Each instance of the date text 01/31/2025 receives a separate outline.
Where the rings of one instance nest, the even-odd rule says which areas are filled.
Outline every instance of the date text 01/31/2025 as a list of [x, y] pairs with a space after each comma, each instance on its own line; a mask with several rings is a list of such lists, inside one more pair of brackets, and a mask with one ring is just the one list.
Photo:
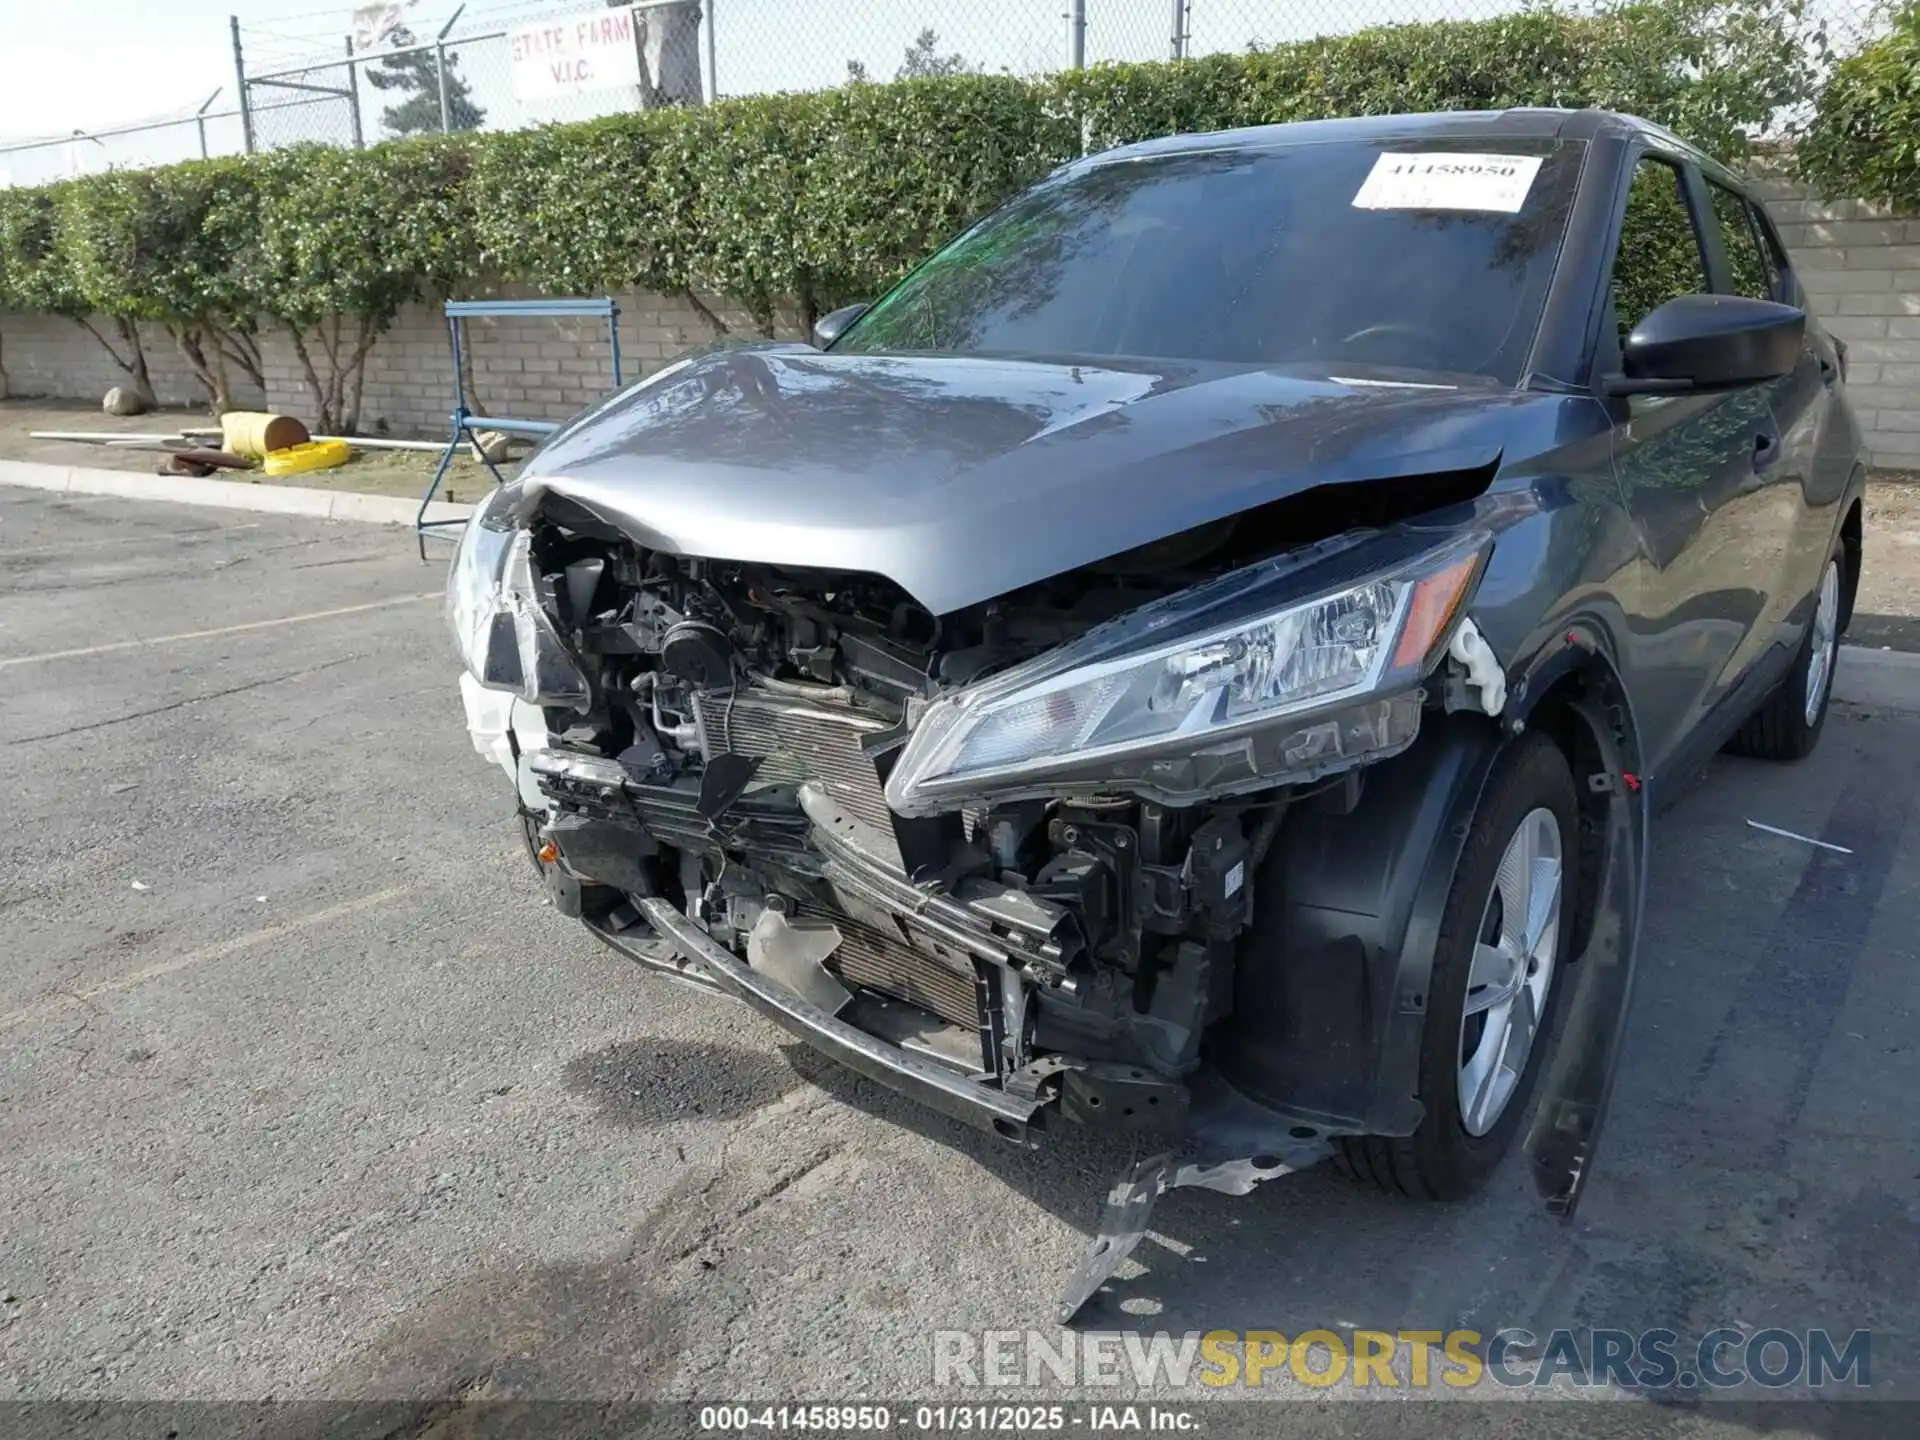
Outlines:
[[698, 1424], [701, 1432], [736, 1433], [776, 1431], [843, 1433], [881, 1433], [898, 1427], [923, 1432], [1043, 1433], [1076, 1430], [1098, 1435], [1131, 1432], [1179, 1433], [1197, 1431], [1201, 1421], [1190, 1410], [1158, 1405], [1104, 1404], [1081, 1406], [942, 1403], [916, 1406], [911, 1412], [877, 1404], [729, 1405], [702, 1406]]

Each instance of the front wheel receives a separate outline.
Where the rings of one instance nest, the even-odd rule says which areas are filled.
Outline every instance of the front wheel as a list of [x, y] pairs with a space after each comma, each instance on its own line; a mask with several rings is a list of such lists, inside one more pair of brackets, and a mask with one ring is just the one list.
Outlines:
[[1415, 1199], [1442, 1200], [1469, 1194], [1495, 1168], [1511, 1146], [1544, 1059], [1571, 909], [1565, 893], [1573, 864], [1577, 799], [1567, 760], [1549, 738], [1536, 732], [1516, 741], [1497, 761], [1468, 832], [1436, 941], [1418, 1085], [1426, 1116], [1411, 1137], [1355, 1136], [1341, 1141], [1337, 1162], [1349, 1173]]
[[1839, 644], [1842, 603], [1844, 552], [1836, 549], [1825, 568], [1815, 598], [1814, 616], [1788, 675], [1735, 734], [1725, 747], [1732, 753], [1770, 760], [1798, 760], [1810, 754], [1817, 744], [1826, 717]]

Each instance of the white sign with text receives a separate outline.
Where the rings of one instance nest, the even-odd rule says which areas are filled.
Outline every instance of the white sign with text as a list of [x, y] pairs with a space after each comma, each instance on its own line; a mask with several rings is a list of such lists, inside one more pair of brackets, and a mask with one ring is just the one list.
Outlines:
[[1352, 203], [1357, 208], [1503, 212], [1519, 213], [1543, 161], [1541, 156], [1465, 153], [1387, 153], [1381, 153]]
[[516, 26], [509, 30], [508, 39], [513, 94], [520, 100], [540, 100], [610, 88], [639, 86], [641, 73], [633, 10], [623, 8], [587, 11]]

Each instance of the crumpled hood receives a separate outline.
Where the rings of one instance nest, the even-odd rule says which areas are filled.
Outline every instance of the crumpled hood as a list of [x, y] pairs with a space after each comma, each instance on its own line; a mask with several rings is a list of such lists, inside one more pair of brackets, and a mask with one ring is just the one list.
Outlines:
[[572, 499], [618, 525], [641, 545], [682, 555], [880, 573], [938, 615], [1318, 485], [1488, 466], [1557, 399], [1474, 382], [1464, 389], [1415, 388], [1222, 367], [1091, 365], [1007, 359], [827, 354], [794, 344], [719, 351], [677, 364], [610, 398], [554, 434], [523, 468], [529, 500], [546, 490]]

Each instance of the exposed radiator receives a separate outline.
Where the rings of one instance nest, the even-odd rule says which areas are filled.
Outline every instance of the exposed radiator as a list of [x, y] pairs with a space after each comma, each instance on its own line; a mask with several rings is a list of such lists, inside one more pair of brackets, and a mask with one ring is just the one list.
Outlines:
[[[884, 857], [899, 864], [891, 818], [877, 773], [861, 746], [862, 739], [888, 728], [884, 722], [843, 710], [748, 690], [729, 699], [722, 693], [695, 696], [696, 714], [711, 754], [733, 753], [763, 760], [755, 778], [792, 785], [808, 779], [823, 785], [852, 815], [878, 832]], [[843, 941], [825, 964], [848, 982], [924, 1008], [953, 1024], [973, 1029], [980, 1023], [971, 961], [961, 957], [947, 964], [864, 920], [836, 911], [814, 913], [838, 926]]]
[[724, 693], [695, 695], [695, 711], [711, 754], [733, 753], [763, 760], [756, 778], [794, 784], [810, 779], [821, 784], [858, 819], [877, 830], [892, 848], [892, 819], [875, 768], [861, 748], [861, 740], [889, 727], [878, 719], [749, 690], [728, 698]]
[[973, 976], [882, 933], [865, 922], [841, 912], [807, 910], [802, 913], [834, 923], [843, 940], [825, 963], [844, 980], [930, 1011], [948, 1022], [972, 1030], [979, 1026], [978, 1003]]

